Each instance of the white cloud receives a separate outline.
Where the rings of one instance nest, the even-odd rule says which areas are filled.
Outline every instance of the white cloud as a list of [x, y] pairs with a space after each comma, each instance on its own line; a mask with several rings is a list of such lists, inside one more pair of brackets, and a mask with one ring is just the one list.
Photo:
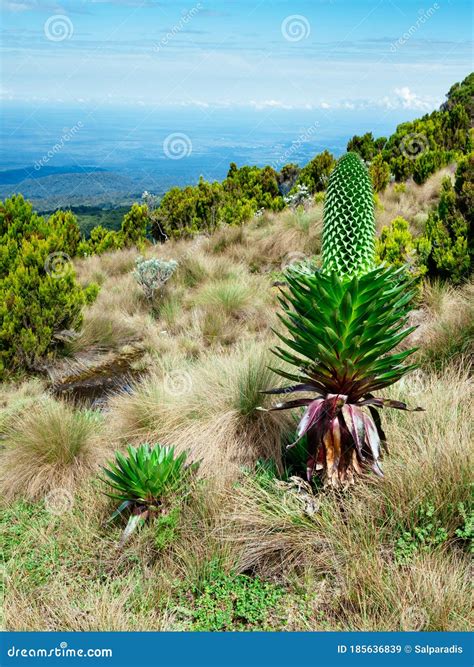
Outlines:
[[35, 7], [35, 3], [32, 3], [27, 0], [23, 1], [19, 0], [3, 0], [1, 4], [3, 10], [7, 11], [16, 12], [21, 12], [26, 11]]
[[399, 102], [399, 106], [405, 109], [418, 110], [429, 110], [432, 106], [432, 102], [412, 92], [408, 86], [404, 86], [394, 90]]
[[272, 100], [257, 101], [251, 100], [249, 103], [250, 106], [258, 110], [261, 110], [267, 108], [276, 108], [288, 110], [294, 109], [292, 105], [288, 105], [280, 101], [271, 99]]

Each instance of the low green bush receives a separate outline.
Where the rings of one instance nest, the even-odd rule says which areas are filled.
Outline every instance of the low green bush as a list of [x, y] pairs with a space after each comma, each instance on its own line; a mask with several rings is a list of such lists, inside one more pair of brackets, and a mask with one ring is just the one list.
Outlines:
[[468, 222], [463, 216], [459, 209], [455, 191], [449, 178], [443, 181], [439, 204], [435, 210], [430, 213], [426, 222], [425, 232], [418, 245], [418, 251], [427, 267], [428, 273], [431, 277], [439, 277], [450, 280], [455, 283], [460, 283], [469, 274], [471, 261], [468, 243]]
[[226, 574], [217, 564], [211, 564], [209, 576], [201, 585], [191, 587], [190, 594], [186, 591], [181, 592], [179, 599], [180, 608], [186, 610], [190, 625], [189, 629], [195, 631], [229, 631], [270, 630], [276, 619], [282, 599], [285, 592], [282, 587], [262, 580], [257, 577], [251, 577], [242, 574], [238, 575]]
[[[78, 327], [81, 321], [81, 310], [86, 298], [84, 292], [76, 281], [71, 261], [72, 256], [76, 251], [81, 236], [73, 214], [58, 212], [46, 220], [35, 213], [31, 205], [19, 195], [0, 203], [0, 373], [7, 369], [27, 368], [32, 369], [37, 367], [41, 359], [61, 346], [60, 332]], [[87, 298], [93, 297], [90, 292]]]
[[389, 225], [382, 228], [381, 235], [376, 241], [376, 261], [378, 264], [385, 263], [398, 268], [405, 266], [409, 267], [410, 272], [413, 277], [420, 277], [426, 273], [426, 268], [420, 260], [420, 256], [416, 252], [417, 246], [414, 238], [409, 229], [409, 223], [402, 217], [398, 215]]
[[443, 527], [439, 518], [437, 518], [434, 506], [430, 502], [419, 506], [416, 513], [414, 524], [403, 530], [401, 535], [397, 541], [395, 548], [395, 559], [400, 563], [406, 563], [411, 561], [414, 555], [420, 552], [431, 552], [445, 543], [448, 539], [448, 531]]

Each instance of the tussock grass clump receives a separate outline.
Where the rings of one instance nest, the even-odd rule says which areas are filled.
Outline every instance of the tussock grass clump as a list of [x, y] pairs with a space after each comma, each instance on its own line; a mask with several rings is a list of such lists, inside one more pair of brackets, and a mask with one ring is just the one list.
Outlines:
[[194, 460], [202, 460], [201, 468], [209, 474], [225, 477], [235, 474], [235, 466], [253, 463], [259, 457], [280, 459], [282, 434], [288, 428], [289, 418], [257, 411], [265, 400], [259, 391], [268, 388], [272, 374], [268, 367], [269, 360], [266, 345], [249, 344], [241, 345], [230, 353], [217, 356], [211, 354], [193, 363], [188, 362], [166, 370], [157, 371], [135, 387], [134, 393], [116, 399], [112, 406], [113, 421], [117, 427], [117, 433], [122, 441], [154, 440], [170, 444], [176, 444], [179, 450], [188, 450]]
[[463, 364], [469, 363], [469, 359], [474, 354], [474, 283], [469, 283], [460, 288], [454, 288], [448, 285], [435, 282], [425, 284], [423, 296], [425, 305], [425, 318], [416, 333], [416, 340], [420, 345], [419, 359], [424, 366], [439, 370], [447, 364], [461, 360]]
[[3, 444], [5, 448], [0, 454], [0, 488], [3, 496], [9, 500], [19, 495], [38, 500], [54, 488], [72, 488], [97, 466], [103, 456], [103, 449], [99, 443], [102, 420], [95, 412], [87, 410], [76, 410], [72, 406], [46, 397], [44, 401], [13, 419], [5, 428]]
[[[256, 599], [249, 612], [271, 609], [272, 586], [282, 592], [282, 613], [270, 613], [274, 630], [467, 630], [472, 613], [469, 594], [469, 444], [472, 440], [471, 385], [467, 374], [472, 332], [472, 285], [454, 289], [440, 283], [426, 284], [414, 322], [422, 325], [410, 338], [423, 368], [390, 388], [389, 396], [426, 410], [412, 415], [381, 411], [391, 455], [383, 457], [384, 481], [364, 475], [356, 489], [297, 491], [294, 482], [275, 479], [282, 472], [281, 449], [294, 433], [297, 414], [257, 411], [271, 403], [259, 391], [278, 386], [278, 377], [267, 367], [275, 362], [268, 350], [273, 342], [277, 290], [271, 287], [275, 274], [290, 262], [321, 253], [321, 204], [306, 211], [269, 213], [240, 227], [225, 227], [210, 236], [146, 247], [145, 256], [178, 261], [178, 267], [164, 294], [151, 307], [134, 283], [132, 273], [138, 251], [124, 250], [74, 261], [81, 283], [99, 282], [102, 288], [96, 301], [86, 308], [82, 332], [70, 346], [78, 364], [107, 356], [136, 340], [145, 353], [137, 364], [147, 375], [110, 401], [102, 415], [54, 400], [39, 379], [2, 387], [0, 394], [0, 531], [6, 576], [3, 606], [8, 629], [90, 631], [216, 629], [211, 610], [234, 607], [234, 582]], [[188, 453], [189, 461], [201, 461], [199, 478], [193, 480], [184, 499], [174, 494], [165, 512], [143, 526], [121, 549], [118, 545], [123, 523], [106, 523], [115, 505], [100, 493], [100, 470], [115, 449], [156, 441]], [[420, 187], [408, 182], [405, 188], [390, 186], [380, 196], [383, 207], [376, 212], [379, 226], [402, 214], [420, 234], [428, 209], [437, 201], [442, 172]], [[45, 496], [58, 488], [72, 495], [73, 506], [60, 515], [48, 510]], [[240, 629], [241, 617], [226, 622], [225, 630]], [[275, 459], [277, 466], [254, 465], [258, 459]], [[261, 616], [251, 629], [267, 629]]]
[[86, 285], [93, 281], [102, 284], [106, 278], [117, 277], [128, 273], [133, 269], [136, 259], [139, 255], [139, 251], [135, 248], [124, 248], [123, 250], [107, 252], [100, 255], [92, 255], [83, 259], [76, 259], [74, 263], [78, 279], [81, 285]]
[[[426, 409], [408, 426], [396, 415], [389, 414], [386, 429], [393, 450], [384, 463], [386, 477], [383, 482], [368, 481], [349, 493], [320, 492], [315, 495], [317, 512], [306, 513], [300, 499], [278, 483], [249, 476], [231, 492], [229, 504], [232, 508], [226, 530], [227, 538], [240, 551], [239, 569], [279, 577], [325, 577], [334, 587], [331, 608], [332, 626], [364, 630], [422, 629], [428, 630], [467, 629], [469, 612], [467, 584], [468, 558], [460, 547], [456, 532], [462, 521], [458, 508], [460, 503], [469, 504], [470, 490], [470, 469], [468, 443], [472, 441], [472, 410], [469, 398], [469, 380], [465, 373], [452, 370], [441, 377], [419, 375], [398, 385], [398, 392], [408, 401], [414, 393]], [[421, 540], [413, 546], [408, 565], [400, 552], [400, 540], [408, 531], [429, 530], [429, 526], [419, 524], [422, 507], [431, 507], [427, 521], [442, 528], [443, 539], [425, 544]], [[421, 627], [410, 626], [418, 623], [416, 614], [422, 614]], [[446, 596], [443, 591], [446, 580]]]
[[225, 281], [216, 282], [209, 285], [202, 291], [199, 297], [199, 302], [204, 305], [210, 308], [215, 308], [218, 312], [221, 308], [226, 314], [230, 314], [242, 312], [252, 301], [255, 296], [255, 291], [248, 285], [230, 280]]
[[28, 410], [34, 405], [44, 399], [45, 393], [44, 383], [38, 378], [33, 378], [19, 384], [12, 383], [0, 385], [0, 436], [3, 436], [5, 429], [12, 420], [21, 415], [24, 411]]

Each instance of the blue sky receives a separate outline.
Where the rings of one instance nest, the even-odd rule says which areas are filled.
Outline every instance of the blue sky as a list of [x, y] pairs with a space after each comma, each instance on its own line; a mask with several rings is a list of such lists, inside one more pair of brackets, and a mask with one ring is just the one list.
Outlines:
[[410, 1], [404, 0], [206, 0], [195, 1], [109, 0], [2, 0], [2, 99], [7, 103], [102, 106], [196, 107], [205, 110], [209, 108], [300, 109], [413, 109], [413, 116], [437, 107], [451, 84], [467, 75], [472, 68], [472, 12], [469, 0]]

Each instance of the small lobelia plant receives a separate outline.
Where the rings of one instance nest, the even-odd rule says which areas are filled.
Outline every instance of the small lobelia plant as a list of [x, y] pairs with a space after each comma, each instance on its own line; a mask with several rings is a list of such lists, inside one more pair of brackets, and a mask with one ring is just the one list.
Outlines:
[[174, 260], [166, 260], [155, 258], [146, 260], [139, 256], [136, 261], [136, 265], [133, 274], [135, 279], [144, 291], [145, 297], [152, 302], [157, 292], [161, 290], [174, 273], [179, 264]]
[[335, 487], [352, 483], [355, 476], [369, 469], [382, 476], [379, 460], [381, 444], [386, 443], [378, 409], [385, 407], [407, 410], [406, 403], [374, 396], [374, 392], [390, 386], [416, 366], [403, 363], [415, 350], [391, 351], [415, 329], [407, 326], [407, 317], [415, 292], [405, 278], [405, 268], [374, 267], [375, 229], [373, 190], [366, 167], [355, 153], [348, 153], [340, 159], [330, 178], [324, 208], [323, 245], [323, 266], [321, 271], [311, 271], [303, 267], [290, 267], [286, 273], [287, 288], [282, 290], [283, 313], [279, 317], [290, 335], [277, 334], [286, 346], [274, 349], [275, 354], [296, 370], [292, 373], [282, 368], [272, 369], [280, 375], [296, 383], [289, 387], [270, 390], [263, 393], [284, 394], [296, 392], [312, 393], [316, 396], [299, 398], [275, 405], [272, 411], [304, 407], [305, 411], [298, 428], [296, 444], [306, 435], [307, 449], [307, 476], [310, 481], [316, 470], [323, 478], [325, 483]]
[[153, 446], [146, 443], [138, 447], [128, 446], [126, 456], [119, 452], [115, 452], [115, 461], [110, 463], [103, 469], [106, 477], [101, 480], [113, 489], [112, 492], [103, 492], [110, 497], [121, 502], [118, 508], [113, 514], [110, 520], [114, 519], [126, 511], [130, 514], [128, 522], [120, 541], [122, 545], [137, 527], [144, 524], [146, 520], [152, 513], [160, 510], [166, 500], [173, 493], [183, 488], [189, 475], [198, 467], [197, 463], [186, 465], [186, 452], [176, 455], [174, 447], [164, 446], [158, 444]]

